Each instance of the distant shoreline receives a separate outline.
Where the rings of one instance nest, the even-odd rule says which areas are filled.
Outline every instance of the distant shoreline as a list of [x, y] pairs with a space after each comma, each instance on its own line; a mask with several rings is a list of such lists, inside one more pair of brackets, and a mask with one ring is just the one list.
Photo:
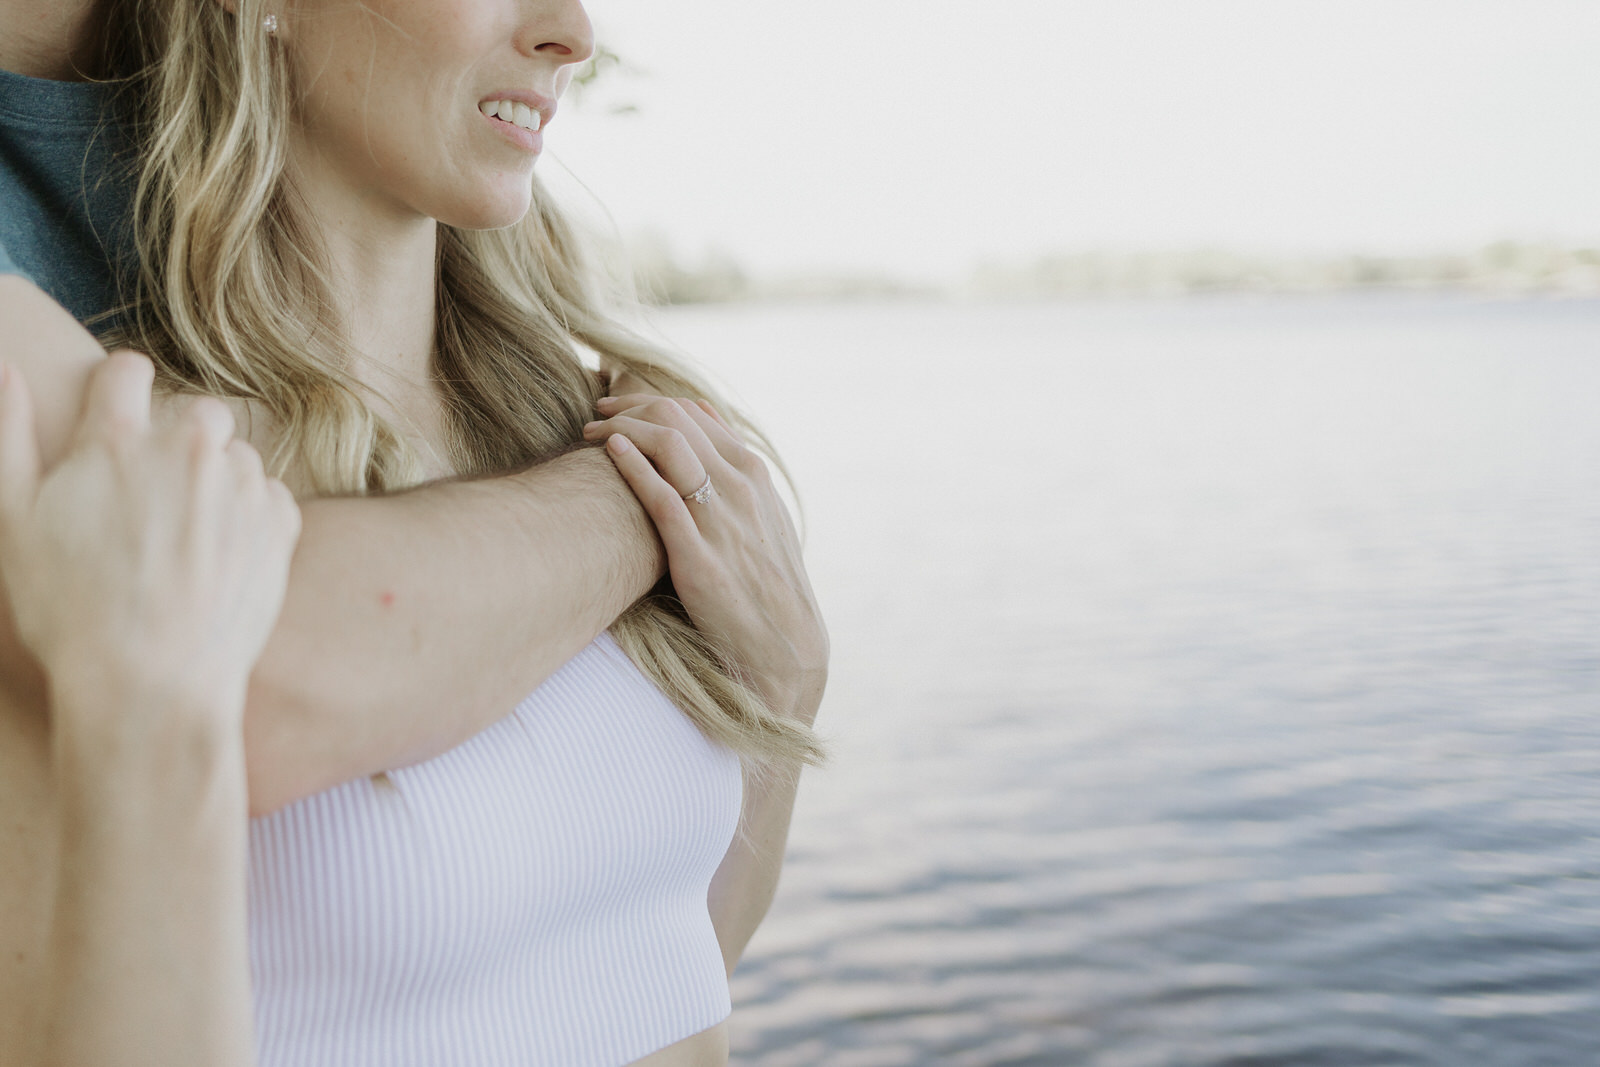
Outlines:
[[1426, 255], [1269, 255], [1214, 249], [1121, 252], [1092, 250], [1044, 255], [1030, 262], [981, 264], [960, 281], [945, 286], [911, 282], [885, 274], [815, 272], [781, 277], [754, 276], [727, 257], [709, 257], [696, 264], [685, 264], [657, 245], [633, 249], [630, 256], [637, 290], [649, 301], [660, 305], [913, 299], [1062, 301], [1225, 294], [1308, 295], [1384, 291], [1439, 292], [1501, 297], [1536, 296], [1600, 297], [1600, 249], [1504, 241], [1469, 252]]

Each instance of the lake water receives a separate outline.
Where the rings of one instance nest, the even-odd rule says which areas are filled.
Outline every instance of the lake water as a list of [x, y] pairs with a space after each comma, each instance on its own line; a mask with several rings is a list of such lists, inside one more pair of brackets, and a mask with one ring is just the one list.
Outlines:
[[1373, 297], [1008, 306], [875, 305], [680, 309], [661, 315], [662, 331], [734, 381], [791, 459], [807, 509], [811, 567], [834, 634], [835, 665], [822, 719], [834, 760], [805, 781], [780, 898], [735, 978], [735, 1061], [748, 1067], [920, 1065], [1583, 1065], [1600, 1063], [1600, 303]]

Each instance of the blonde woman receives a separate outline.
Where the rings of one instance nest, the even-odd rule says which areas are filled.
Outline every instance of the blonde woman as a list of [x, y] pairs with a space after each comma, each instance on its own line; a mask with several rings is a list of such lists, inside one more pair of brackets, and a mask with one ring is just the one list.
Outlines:
[[[439, 758], [344, 784], [256, 822], [251, 841], [252, 960], [263, 1063], [711, 1063], [726, 1058], [727, 976], [770, 900], [798, 767], [818, 754], [810, 729], [825, 678], [827, 645], [788, 521], [745, 424], [670, 360], [617, 325], [577, 242], [532, 177], [545, 131], [570, 72], [593, 48], [586, 16], [575, 0], [237, 0], [127, 0], [109, 12], [107, 69], [122, 79], [141, 168], [132, 222], [140, 266], [116, 340], [151, 354], [165, 390], [222, 397], [270, 466], [301, 496], [389, 492], [439, 478], [493, 474], [601, 438], [658, 527], [674, 588], [644, 601], [494, 726]], [[605, 402], [585, 355], [644, 390]]]
[[[46, 1030], [36, 1061], [55, 1067], [87, 1065], [246, 1067], [253, 1062], [245, 925], [246, 789], [241, 726], [247, 682], [281, 604], [300, 515], [283, 484], [264, 477], [259, 456], [232, 436], [232, 417], [221, 403], [203, 399], [167, 426], [151, 428], [151, 365], [141, 357], [121, 353], [98, 366], [68, 455], [42, 477], [27, 386], [13, 370], [0, 364], [0, 564], [19, 631], [48, 683], [52, 765], [63, 814], [51, 927], [52, 963], [44, 985]], [[27, 1045], [26, 1034], [6, 1033], [8, 1046]]]
[[[341, 783], [435, 757], [496, 722], [662, 577], [665, 555], [645, 512], [602, 450], [577, 450], [489, 479], [443, 481], [405, 493], [303, 500], [302, 528], [279, 621], [251, 679], [244, 724], [250, 810], [263, 815]], [[47, 470], [68, 454], [86, 383], [105, 362], [105, 351], [79, 323], [100, 321], [117, 304], [113, 259], [124, 258], [131, 189], [121, 178], [128, 118], [107, 104], [125, 98], [120, 83], [103, 81], [107, 11], [99, 0], [8, 0], [0, 5], [0, 356], [30, 387], [39, 457]], [[44, 679], [11, 624], [10, 611], [0, 610], [0, 1001], [0, 1066], [35, 1067], [52, 956], [49, 936], [64, 803], [56, 774]], [[717, 877], [726, 902], [753, 902], [776, 873], [775, 850], [732, 850]], [[182, 1009], [196, 975], [170, 970], [183, 957], [169, 953], [138, 972], [139, 993], [151, 1001], [167, 995]], [[151, 410], [162, 420], [186, 402], [169, 394], [153, 397]], [[729, 930], [730, 907], [718, 906], [718, 930]], [[751, 825], [781, 825], [752, 814]]]

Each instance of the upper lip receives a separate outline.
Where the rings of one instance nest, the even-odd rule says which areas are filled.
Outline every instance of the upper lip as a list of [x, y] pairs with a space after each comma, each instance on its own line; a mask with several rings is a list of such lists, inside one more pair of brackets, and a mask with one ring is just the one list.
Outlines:
[[483, 96], [479, 105], [504, 100], [509, 100], [526, 105], [540, 114], [540, 128], [542, 129], [554, 119], [557, 109], [557, 105], [554, 99], [529, 90], [508, 90]]

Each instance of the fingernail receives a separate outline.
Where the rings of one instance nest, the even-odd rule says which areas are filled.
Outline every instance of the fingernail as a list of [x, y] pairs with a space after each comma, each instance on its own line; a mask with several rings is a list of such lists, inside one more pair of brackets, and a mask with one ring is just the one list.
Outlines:
[[597, 421], [591, 421], [583, 426], [583, 432], [586, 436], [589, 434], [602, 424]]
[[618, 434], [614, 434], [606, 441], [607, 448], [614, 453], [621, 454], [628, 452], [632, 447], [631, 443], [625, 436]]
[[596, 407], [603, 408], [613, 406], [616, 402], [616, 398], [608, 396], [599, 399], [596, 403]]

